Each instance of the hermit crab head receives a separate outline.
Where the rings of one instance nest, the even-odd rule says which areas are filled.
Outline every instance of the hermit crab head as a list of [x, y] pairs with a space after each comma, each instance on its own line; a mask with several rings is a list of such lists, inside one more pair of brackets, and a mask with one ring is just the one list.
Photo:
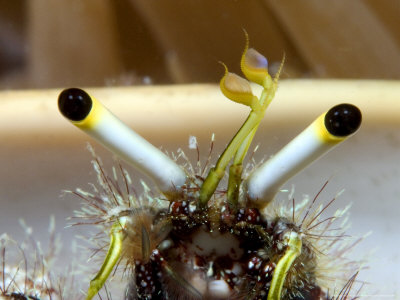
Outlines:
[[[124, 187], [119, 186], [117, 180], [106, 176], [99, 159], [95, 156], [95, 166], [101, 188], [98, 196], [81, 190], [73, 192], [86, 201], [88, 207], [77, 215], [92, 220], [110, 233], [110, 245], [102, 266], [91, 282], [87, 294], [87, 299], [92, 299], [100, 290], [115, 267], [122, 262], [131, 269], [125, 292], [125, 299], [328, 299], [327, 288], [319, 279], [318, 265], [322, 251], [326, 253], [328, 246], [319, 247], [312, 241], [310, 231], [321, 229], [325, 234], [334, 218], [329, 218], [323, 221], [319, 219], [324, 208], [311, 212], [309, 208], [302, 219], [295, 218], [293, 209], [293, 218], [281, 215], [270, 218], [265, 212], [281, 186], [291, 177], [338, 144], [356, 132], [361, 122], [361, 112], [352, 104], [339, 104], [323, 114], [278, 153], [245, 176], [242, 163], [265, 112], [276, 92], [280, 70], [274, 78], [268, 73], [268, 60], [255, 50], [248, 47], [248, 42], [240, 63], [246, 79], [229, 72], [226, 66], [224, 75], [220, 82], [221, 91], [229, 99], [249, 107], [249, 116], [206, 176], [190, 173], [125, 125], [94, 98], [81, 89], [73, 88], [62, 91], [58, 100], [60, 112], [75, 125], [90, 135], [121, 158], [150, 177], [160, 192], [160, 197], [150, 197], [145, 188], [145, 196], [138, 197], [130, 191], [131, 180], [124, 168], [120, 167]], [[228, 164], [228, 183], [226, 189], [216, 190], [225, 174]], [[249, 82], [262, 86], [262, 92], [259, 97], [254, 95]]]

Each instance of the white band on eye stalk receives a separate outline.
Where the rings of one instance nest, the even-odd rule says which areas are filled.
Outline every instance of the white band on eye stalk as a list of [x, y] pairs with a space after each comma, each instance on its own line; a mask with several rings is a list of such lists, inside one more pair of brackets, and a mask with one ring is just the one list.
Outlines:
[[[165, 154], [151, 144], [138, 134], [132, 130], [103, 106], [100, 102], [89, 96], [84, 91], [77, 89], [69, 89], [62, 92], [59, 97], [59, 108], [63, 115], [69, 119], [72, 123], [94, 138], [100, 143], [126, 161], [131, 164], [154, 180], [159, 189], [166, 194], [177, 192], [186, 180], [185, 172], [173, 161]], [[90, 107], [86, 108], [87, 113], [82, 116], [78, 113], [79, 112], [82, 101], [86, 101], [90, 104], [82, 104]], [[71, 104], [73, 101], [77, 102]]]
[[359, 128], [361, 121], [361, 114], [357, 107], [349, 104], [341, 104], [333, 108], [318, 118], [308, 127], [274, 156], [264, 163], [251, 174], [245, 183], [249, 200], [255, 205], [259, 207], [264, 207], [271, 202], [278, 191], [285, 182], [307, 166], [353, 134]]

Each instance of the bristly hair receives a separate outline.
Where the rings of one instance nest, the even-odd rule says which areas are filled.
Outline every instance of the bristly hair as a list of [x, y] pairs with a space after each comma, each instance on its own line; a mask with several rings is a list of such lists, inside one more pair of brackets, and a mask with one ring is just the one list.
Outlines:
[[81, 225], [96, 225], [100, 232], [94, 236], [91, 241], [97, 246], [93, 254], [107, 250], [107, 245], [109, 241], [109, 233], [113, 223], [118, 221], [121, 217], [126, 217], [127, 223], [123, 225], [120, 223], [120, 229], [126, 237], [123, 241], [121, 258], [117, 265], [125, 265], [124, 272], [131, 273], [134, 268], [134, 264], [135, 260], [149, 261], [150, 253], [156, 248], [169, 232], [170, 224], [169, 220], [165, 218], [163, 212], [167, 210], [169, 203], [164, 197], [155, 197], [144, 181], [141, 181], [143, 192], [139, 197], [133, 188], [131, 177], [119, 160], [117, 166], [112, 168], [112, 177], [108, 175], [101, 160], [96, 154], [89, 144], [88, 148], [93, 157], [92, 163], [97, 176], [98, 184], [91, 184], [93, 192], [87, 192], [80, 189], [65, 192], [73, 194], [83, 200], [81, 210], [75, 211], [74, 217], [68, 218], [73, 221], [70, 226]]
[[355, 283], [359, 272], [357, 272], [352, 276], [350, 278], [336, 296], [329, 297], [329, 295], [327, 296], [327, 300], [354, 300], [360, 298], [360, 292], [363, 286], [363, 284], [362, 283], [359, 289], [358, 289], [354, 295], [349, 294], [354, 290], [353, 287]]
[[[93, 193], [78, 189], [71, 193], [83, 200], [83, 205], [80, 211], [75, 211], [72, 225], [92, 224], [99, 228], [99, 234], [92, 238], [95, 244], [100, 245], [93, 253], [104, 252], [109, 242], [109, 233], [112, 226], [119, 218], [129, 216], [127, 223], [120, 226], [126, 237], [123, 242], [121, 256], [114, 273], [121, 265], [125, 275], [131, 276], [135, 268], [135, 261], [139, 260], [145, 262], [149, 261], [151, 252], [159, 247], [171, 229], [171, 221], [166, 214], [170, 201], [162, 197], [156, 198], [145, 183], [141, 181], [144, 192], [140, 197], [132, 187], [132, 181], [126, 169], [118, 161], [116, 167], [112, 168], [112, 178], [107, 174], [101, 160], [95, 153], [93, 149], [89, 144], [88, 148], [93, 157], [92, 163], [97, 176], [98, 185], [92, 184]], [[328, 183], [327, 181], [313, 199], [306, 197], [297, 204], [293, 197], [286, 203], [275, 201], [263, 212], [267, 219], [283, 222], [295, 226], [303, 239], [303, 248], [302, 252], [289, 272], [284, 288], [283, 294], [285, 298], [290, 299], [301, 296], [301, 289], [304, 282], [312, 282], [316, 280], [319, 286], [327, 292], [326, 299], [333, 300], [347, 300], [357, 296], [350, 295], [360, 268], [359, 264], [346, 258], [345, 254], [357, 244], [361, 239], [353, 241], [345, 234], [348, 219], [346, 215], [351, 205], [339, 210], [332, 216], [324, 216], [327, 209], [336, 200], [336, 196], [326, 204], [318, 204], [321, 193]], [[192, 185], [187, 185], [181, 199], [195, 198], [198, 194], [198, 187], [202, 181], [210, 160], [206, 159], [206, 164], [202, 166], [198, 155], [196, 167], [193, 167], [183, 151], [179, 149], [177, 156], [173, 155], [174, 160], [183, 159]], [[170, 283], [170, 295], [174, 295], [173, 289], [179, 290], [179, 284]], [[221, 199], [225, 197], [225, 191], [219, 191]], [[344, 273], [348, 275], [349, 280], [341, 279]], [[341, 287], [336, 291], [331, 289], [332, 285]], [[340, 223], [339, 228], [332, 228], [336, 223]], [[213, 138], [210, 149], [210, 157], [213, 145]], [[197, 142], [195, 149], [199, 152]], [[314, 274], [312, 279], [309, 274]]]
[[[312, 199], [307, 195], [303, 197], [302, 201], [296, 203], [292, 191], [286, 201], [282, 201], [282, 199], [275, 199], [268, 208], [264, 212], [266, 216], [272, 220], [283, 220], [288, 224], [294, 225], [303, 238], [303, 246], [302, 253], [296, 260], [288, 275], [284, 288], [291, 287], [292, 293], [287, 296], [296, 298], [296, 288], [297, 282], [307, 282], [310, 273], [314, 274], [318, 284], [323, 290], [327, 291], [327, 299], [337, 300], [354, 299], [358, 298], [358, 292], [354, 295], [350, 295], [354, 290], [357, 276], [362, 267], [360, 265], [361, 261], [354, 261], [348, 258], [348, 256], [355, 246], [364, 239], [367, 235], [360, 238], [354, 238], [346, 234], [346, 232], [350, 225], [348, 215], [351, 203], [342, 209], [338, 209], [333, 215], [326, 215], [326, 211], [337, 199], [341, 191], [326, 204], [322, 204], [320, 200], [321, 194], [329, 182], [327, 180]], [[303, 287], [299, 284], [298, 291]], [[333, 295], [329, 297], [329, 292]]]
[[69, 266], [67, 271], [68, 277], [58, 274], [54, 269], [55, 264], [60, 247], [59, 237], [55, 233], [54, 218], [51, 218], [49, 230], [49, 243], [46, 254], [43, 252], [39, 242], [35, 241], [32, 235], [32, 229], [21, 220], [20, 223], [25, 232], [25, 240], [21, 243], [16, 242], [6, 234], [0, 235], [0, 299], [9, 300], [25, 299], [38, 300], [47, 300], [56, 299], [60, 300], [75, 299], [83, 299], [83, 296], [79, 294], [79, 290], [73, 279], [74, 278], [73, 265]]
[[[116, 165], [112, 167], [112, 176], [110, 176], [104, 167], [101, 159], [89, 143], [86, 147], [92, 155], [92, 163], [97, 179], [97, 184], [90, 184], [93, 191], [89, 192], [79, 188], [74, 191], [63, 191], [77, 197], [83, 201], [81, 209], [74, 211], [74, 216], [69, 218], [71, 222], [69, 226], [84, 225], [96, 225], [99, 232], [90, 238], [93, 245], [91, 258], [100, 252], [105, 253], [108, 247], [110, 229], [114, 223], [122, 217], [127, 217], [127, 223], [120, 226], [126, 237], [123, 242], [121, 258], [116, 266], [124, 266], [123, 273], [129, 276], [135, 268], [135, 260], [148, 261], [152, 251], [158, 247], [168, 234], [171, 228], [171, 220], [165, 214], [171, 202], [161, 195], [155, 196], [144, 180], [140, 181], [143, 191], [139, 196], [133, 186], [131, 177], [120, 161], [116, 158]], [[170, 154], [175, 161], [182, 160], [189, 180], [187, 185], [182, 187], [183, 192], [176, 197], [181, 201], [195, 199], [198, 195], [203, 178], [208, 170], [214, 145], [214, 135], [212, 135], [208, 157], [205, 163], [201, 164], [199, 149], [196, 138], [194, 142], [197, 153], [197, 160], [195, 168], [182, 149], [178, 149], [177, 154]]]

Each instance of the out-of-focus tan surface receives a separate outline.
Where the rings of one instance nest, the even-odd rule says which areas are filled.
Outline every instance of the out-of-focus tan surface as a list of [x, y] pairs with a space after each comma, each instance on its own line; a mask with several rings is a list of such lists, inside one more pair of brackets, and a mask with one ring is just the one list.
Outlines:
[[[225, 99], [217, 84], [193, 84], [189, 85], [174, 85], [98, 88], [90, 88], [86, 90], [100, 100], [125, 122], [143, 134], [178, 142], [188, 134], [185, 125], [189, 123], [198, 133], [235, 128], [240, 120], [244, 120], [249, 112], [249, 108]], [[400, 95], [400, 81], [364, 80], [283, 80], [279, 82], [278, 92], [268, 110], [263, 122], [280, 127], [290, 127], [294, 124], [305, 124], [338, 103], [350, 102], [363, 110], [364, 122], [378, 126], [400, 126], [400, 119], [398, 115], [400, 104], [397, 100]], [[48, 133], [67, 134], [71, 132], [69, 124], [59, 115], [56, 101], [61, 89], [0, 91], [0, 110], [2, 114], [0, 121], [3, 136], [11, 136], [18, 140], [20, 135], [32, 133]], [[165, 133], [158, 133], [161, 128]]]
[[13, 88], [60, 87], [73, 85], [84, 86], [209, 82], [215, 82], [221, 75], [222, 69], [217, 61], [224, 61], [234, 72], [239, 72], [238, 60], [245, 42], [243, 28], [249, 33], [251, 45], [269, 58], [271, 70], [275, 70], [285, 52], [287, 58], [283, 76], [290, 78], [347, 78], [400, 79], [400, 28], [397, 23], [400, 16], [400, 2], [396, 0], [341, 0], [331, 1], [309, 0], [305, 1], [279, 0], [218, 0], [188, 1], [176, 0], [157, 1], [153, 0], [58, 0], [16, 1], [0, 0], [0, 88]]

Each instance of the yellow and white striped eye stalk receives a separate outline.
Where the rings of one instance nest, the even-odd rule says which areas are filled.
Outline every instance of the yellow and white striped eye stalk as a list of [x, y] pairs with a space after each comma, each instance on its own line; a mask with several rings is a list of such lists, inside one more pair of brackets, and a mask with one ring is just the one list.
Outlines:
[[258, 207], [264, 207], [271, 202], [281, 186], [290, 178], [337, 145], [345, 140], [356, 132], [361, 124], [362, 116], [360, 111], [356, 106], [349, 104], [341, 104], [332, 108], [327, 112], [319, 117], [308, 127], [274, 156], [263, 164], [250, 175], [246, 182], [247, 194], [251, 202]]
[[166, 195], [172, 194], [179, 191], [179, 187], [185, 183], [186, 179], [186, 174], [179, 166], [162, 152], [128, 127], [108, 110], [99, 102], [84, 91], [77, 88], [70, 88], [61, 92], [58, 99], [58, 106], [61, 113], [76, 126], [94, 138], [100, 143], [126, 161], [131, 164], [154, 180], [159, 189]]

